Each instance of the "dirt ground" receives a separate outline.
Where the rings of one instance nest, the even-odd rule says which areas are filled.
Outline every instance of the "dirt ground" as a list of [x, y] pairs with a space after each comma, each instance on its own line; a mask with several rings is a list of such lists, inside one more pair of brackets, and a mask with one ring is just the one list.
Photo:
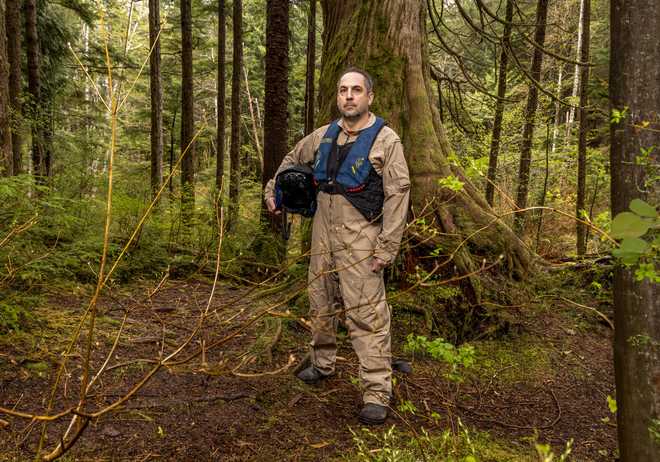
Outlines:
[[[153, 287], [133, 286], [115, 291], [101, 299], [91, 363], [97, 371], [114, 343], [125, 313], [127, 318], [108, 367], [90, 389], [85, 410], [93, 413], [126, 395], [162, 359], [193, 335], [193, 340], [130, 399], [112, 411], [92, 420], [80, 440], [61, 460], [145, 460], [299, 461], [358, 460], [355, 436], [364, 434], [355, 416], [361, 406], [357, 362], [345, 332], [340, 332], [341, 344], [336, 374], [316, 387], [302, 384], [293, 375], [292, 355], [297, 362], [304, 356], [309, 336], [303, 320], [285, 316], [286, 306], [275, 308], [275, 316], [254, 317], [277, 300], [278, 293], [264, 294], [250, 287], [223, 282], [217, 287], [201, 332], [194, 332], [213, 287], [206, 282], [169, 281], [152, 295]], [[431, 437], [464, 432], [472, 435], [476, 460], [539, 460], [533, 443], [548, 442], [557, 454], [572, 439], [572, 460], [613, 460], [616, 449], [615, 419], [607, 407], [607, 395], [614, 395], [611, 341], [612, 331], [589, 311], [550, 298], [506, 311], [518, 323], [516, 333], [504, 338], [475, 341], [476, 361], [459, 382], [446, 379], [443, 364], [428, 357], [412, 357], [414, 372], [410, 375], [396, 374], [395, 399], [386, 425], [372, 431], [383, 432], [393, 425], [404, 441], [427, 432]], [[0, 406], [28, 413], [46, 413], [53, 378], [67, 341], [89, 298], [85, 291], [75, 294], [52, 293], [35, 313], [30, 333], [7, 335], [0, 344]], [[0, 460], [28, 460], [34, 457], [42, 426], [28, 419], [0, 415], [9, 424], [0, 429]], [[52, 414], [75, 405], [80, 391], [80, 372], [86, 344], [86, 333], [72, 349], [56, 393]], [[395, 309], [393, 323], [395, 356], [410, 357], [403, 349], [406, 335], [424, 323], [416, 315]], [[69, 424], [71, 415], [48, 424], [45, 448], [51, 451]]]

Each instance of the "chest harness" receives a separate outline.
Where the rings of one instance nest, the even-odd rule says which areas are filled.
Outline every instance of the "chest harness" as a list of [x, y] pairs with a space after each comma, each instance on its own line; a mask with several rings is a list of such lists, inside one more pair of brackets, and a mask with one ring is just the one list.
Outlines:
[[381, 218], [384, 200], [384, 194], [382, 178], [375, 170], [369, 159], [369, 154], [377, 136], [385, 124], [383, 118], [377, 117], [373, 125], [360, 131], [357, 139], [353, 142], [338, 146], [337, 141], [341, 128], [336, 121], [331, 123], [322, 139], [318, 149], [313, 169], [314, 181], [320, 191], [329, 194], [341, 194], [370, 222]]

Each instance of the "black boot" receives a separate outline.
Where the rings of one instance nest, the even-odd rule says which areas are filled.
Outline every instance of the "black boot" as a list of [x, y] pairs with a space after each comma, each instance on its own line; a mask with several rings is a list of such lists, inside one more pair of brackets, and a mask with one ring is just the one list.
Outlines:
[[382, 405], [371, 403], [366, 403], [363, 407], [359, 414], [359, 421], [367, 425], [380, 425], [384, 423], [386, 419], [387, 415], [387, 407]]
[[308, 384], [315, 384], [329, 376], [324, 374], [312, 365], [300, 371], [297, 375], [297, 378], [304, 382]]
[[393, 370], [405, 374], [411, 374], [412, 372], [412, 365], [407, 361], [403, 359], [394, 359], [391, 364]]

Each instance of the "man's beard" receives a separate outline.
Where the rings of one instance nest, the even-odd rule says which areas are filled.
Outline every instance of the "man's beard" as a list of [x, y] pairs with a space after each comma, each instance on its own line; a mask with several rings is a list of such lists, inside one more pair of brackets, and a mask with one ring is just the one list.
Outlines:
[[366, 112], [367, 111], [360, 111], [352, 113], [346, 112], [342, 110], [340, 110], [340, 112], [343, 118], [349, 121], [356, 121], [360, 119]]

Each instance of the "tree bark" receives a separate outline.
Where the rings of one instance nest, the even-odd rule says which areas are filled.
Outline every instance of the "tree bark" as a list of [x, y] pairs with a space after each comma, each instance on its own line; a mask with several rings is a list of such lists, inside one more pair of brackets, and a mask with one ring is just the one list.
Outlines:
[[[575, 99], [577, 98], [580, 87], [580, 80], [581, 76], [580, 71], [580, 66], [576, 63], [575, 65], [573, 85], [571, 95], [571, 106], [568, 110], [566, 124], [566, 134], [565, 143], [567, 147], [571, 138], [572, 123], [573, 124], [575, 116]], [[582, 53], [584, 26], [585, 0], [580, 0], [580, 9], [578, 21], [578, 32], [576, 52], [576, 60], [579, 61]]]
[[[431, 212], [430, 219], [441, 231], [458, 234], [456, 244], [475, 230], [485, 228], [470, 238], [471, 246], [484, 253], [503, 254], [511, 272], [523, 276], [530, 267], [532, 255], [504, 222], [496, 218], [484, 198], [458, 167], [450, 165], [448, 159], [452, 152], [444, 127], [441, 123], [430, 84], [425, 25], [426, 17], [425, 2], [418, 0], [357, 1], [321, 0], [324, 13], [323, 52], [320, 86], [319, 122], [324, 123], [337, 116], [336, 101], [336, 81], [344, 66], [353, 65], [363, 67], [373, 75], [377, 84], [375, 91], [376, 95], [372, 110], [387, 120], [389, 124], [401, 137], [411, 173], [412, 189], [412, 209], [415, 214]], [[475, 266], [465, 245], [460, 247], [453, 261], [459, 272], [465, 274], [474, 271]], [[438, 179], [453, 175], [465, 183], [463, 189], [455, 193], [439, 186]], [[478, 282], [472, 279], [475, 299], [479, 297]], [[443, 245], [452, 244], [443, 237]]]
[[7, 52], [9, 64], [9, 95], [11, 111], [12, 139], [13, 174], [17, 175], [23, 172], [22, 159], [22, 135], [21, 131], [22, 119], [22, 106], [21, 95], [22, 91], [21, 46], [21, 4], [20, 0], [7, 0], [6, 5], [6, 20]]
[[[576, 217], [580, 220], [584, 220], [586, 205], [586, 184], [587, 152], [588, 114], [587, 106], [588, 104], [588, 94], [589, 66], [585, 65], [581, 67], [580, 78], [580, 112], [579, 110], [580, 123], [578, 147]], [[590, 51], [590, 0], [582, 0], [583, 5], [582, 12], [582, 31], [581, 52], [580, 61], [586, 63], [589, 61]], [[577, 256], [583, 256], [586, 252], [586, 238], [587, 228], [585, 224], [580, 221], [576, 221]]]
[[555, 108], [554, 125], [552, 139], [552, 154], [556, 153], [556, 148], [559, 128], [560, 118], [561, 110], [560, 112], [561, 104], [559, 100], [561, 98], [564, 62], [560, 62], [558, 66], [558, 73], [556, 93], [557, 100], [555, 102]]
[[315, 84], [316, 44], [316, 6], [317, 0], [309, 0], [309, 7], [310, 9], [308, 19], [307, 41], [306, 62], [306, 75], [305, 98], [305, 119], [304, 132], [306, 136], [314, 130], [315, 94]]
[[242, 47], [242, 0], [233, 0], [233, 61], [232, 68], [231, 129], [230, 168], [229, 207], [228, 225], [228, 229], [232, 229], [238, 220], [239, 204], [240, 167], [241, 123], [240, 93], [241, 89]]
[[[263, 187], [274, 176], [282, 160], [288, 151], [288, 72], [289, 0], [267, 0], [266, 51], [265, 94], [264, 125], [264, 139], [269, 141], [264, 145], [264, 165], [262, 179]], [[262, 216], [278, 245], [278, 258], [284, 258], [285, 245], [280, 232], [282, 216], [274, 216], [268, 213], [266, 206], [262, 202]]]
[[182, 187], [181, 196], [182, 216], [186, 224], [194, 213], [195, 195], [195, 157], [195, 147], [193, 142], [194, 132], [193, 72], [192, 39], [192, 15], [191, 0], [181, 0], [180, 6], [181, 16], [182, 46], [182, 79], [181, 102], [181, 135], [180, 146], [182, 153], [186, 152], [181, 161], [181, 183]]
[[45, 161], [43, 131], [42, 127], [43, 123], [43, 113], [39, 110], [41, 103], [40, 55], [37, 25], [37, 9], [36, 0], [25, 0], [26, 43], [28, 78], [28, 90], [30, 94], [30, 107], [32, 142], [32, 171], [38, 183], [43, 183], [45, 172]]
[[13, 161], [12, 138], [11, 122], [9, 114], [10, 101], [9, 92], [9, 62], [7, 52], [7, 39], [5, 31], [5, 0], [0, 0], [0, 157], [4, 165], [0, 167], [0, 175], [7, 176], [13, 175]]
[[151, 164], [151, 185], [152, 193], [155, 197], [162, 184], [163, 178], [163, 132], [162, 99], [161, 73], [160, 68], [161, 63], [160, 48], [160, 15], [159, 6], [160, 0], [149, 0], [149, 34], [151, 54], [150, 57], [150, 87], [151, 109], [151, 154], [150, 158]]
[[507, 85], [507, 75], [508, 55], [510, 48], [510, 43], [513, 15], [513, 0], [507, 0], [506, 6], [504, 31], [503, 31], [498, 78], [497, 100], [493, 128], [489, 157], [489, 165], [486, 184], [486, 199], [489, 205], [493, 205], [495, 185], [497, 178], [497, 164], [500, 145], [500, 140], [504, 107], [504, 99], [506, 95]]
[[[525, 121], [523, 129], [516, 201], [518, 208], [524, 209], [527, 205], [533, 138], [536, 111], [538, 103], [538, 89], [534, 83], [530, 81], [526, 108], [524, 117]], [[539, 48], [544, 46], [546, 30], [547, 13], [549, 0], [538, 0], [534, 41], [539, 47], [533, 47], [533, 59], [530, 73], [535, 82], [540, 82], [543, 57], [543, 51]], [[518, 235], [523, 236], [526, 212], [518, 212], [514, 218], [514, 226]]]
[[[656, 32], [660, 29], [660, 4], [655, 0], [611, 0], [611, 14], [610, 103], [613, 110], [626, 111], [626, 116], [618, 123], [611, 123], [611, 148], [610, 152], [612, 216], [627, 210], [632, 199], [640, 198], [655, 206], [660, 202], [660, 191], [652, 169], [657, 167], [660, 142], [660, 46]], [[633, 269], [616, 265], [614, 277], [615, 335], [614, 344], [614, 355], [618, 410], [617, 415], [620, 460], [624, 462], [648, 462], [660, 460], [660, 442], [658, 436], [660, 428], [660, 286], [646, 279], [640, 282], [635, 279]], [[653, 147], [648, 158], [640, 163], [636, 159]]]
[[217, 86], [217, 102], [216, 145], [216, 179], [215, 183], [217, 192], [220, 198], [223, 188], [225, 141], [225, 127], [226, 123], [225, 102], [225, 91], [226, 81], [225, 76], [226, 68], [225, 51], [226, 35], [225, 0], [218, 0], [218, 43]]
[[247, 66], [243, 66], [243, 73], [246, 87], [246, 93], [252, 128], [253, 136], [257, 153], [257, 159], [252, 158], [247, 160], [246, 165], [260, 177], [262, 175], [264, 158], [263, 157], [260, 139], [260, 134], [257, 126], [257, 122], [251, 94], [247, 70]]

